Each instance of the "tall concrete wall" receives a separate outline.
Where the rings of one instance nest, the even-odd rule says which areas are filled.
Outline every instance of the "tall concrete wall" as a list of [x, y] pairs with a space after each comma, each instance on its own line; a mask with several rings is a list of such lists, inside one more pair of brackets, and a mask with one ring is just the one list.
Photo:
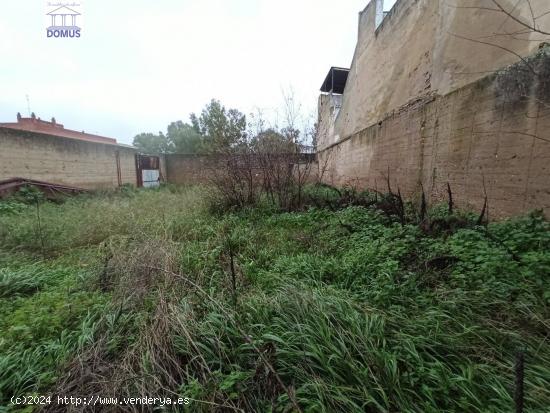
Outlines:
[[19, 177], [39, 180], [89, 189], [108, 188], [113, 188], [118, 186], [116, 155], [117, 151], [120, 159], [120, 168], [122, 183], [136, 184], [135, 149], [116, 145], [90, 142], [55, 136], [0, 127], [0, 180], [15, 177]]
[[201, 184], [208, 183], [211, 178], [212, 168], [216, 166], [217, 159], [213, 160], [211, 156], [205, 155], [183, 154], [166, 154], [164, 157], [165, 170], [167, 182], [180, 185]]
[[[174, 184], [183, 185], [210, 184], [214, 181], [217, 181], [227, 173], [228, 169], [228, 164], [231, 158], [226, 155], [206, 155], [184, 154], [165, 154], [163, 162], [165, 166], [167, 182]], [[300, 174], [299, 176], [307, 182], [316, 182], [318, 167], [314, 159], [314, 154], [302, 154], [300, 163], [295, 163], [295, 172]], [[246, 162], [253, 162], [253, 173], [256, 178], [263, 179], [263, 168], [259, 162], [249, 158]], [[245, 166], [245, 170], [249, 166]]]
[[423, 187], [432, 202], [446, 197], [446, 183], [450, 183], [456, 199], [461, 205], [481, 208], [487, 192], [491, 214], [499, 216], [512, 215], [536, 208], [550, 208], [550, 49], [543, 44], [549, 37], [526, 30], [513, 19], [531, 23], [535, 17], [538, 27], [550, 33], [550, 3], [546, 0], [533, 0], [529, 1], [499, 0], [498, 4], [514, 13], [511, 17], [499, 11], [491, 0], [399, 0], [379, 26], [375, 25], [375, 1], [371, 2], [360, 15], [358, 41], [338, 116], [332, 116], [330, 96], [322, 96], [319, 101], [318, 155], [320, 174], [325, 182], [337, 185], [349, 184], [385, 190], [388, 173], [393, 186], [411, 197]]
[[486, 192], [489, 201], [490, 213], [494, 216], [507, 216], [538, 208], [550, 209], [550, 50], [530, 61], [540, 76], [536, 76], [520, 62], [497, 74], [493, 74], [443, 96], [436, 95], [413, 101], [397, 109], [377, 123], [325, 148], [318, 153], [319, 168], [325, 182], [338, 186], [353, 185], [386, 191], [388, 174], [394, 191], [399, 187], [405, 195], [412, 196], [419, 193], [422, 187], [432, 202], [445, 199], [447, 181], [451, 186], [455, 200], [463, 206], [481, 209]]
[[[379, 26], [375, 26], [375, 1], [371, 1], [360, 14], [359, 21], [358, 40], [342, 102], [342, 108], [334, 121], [328, 117], [320, 118], [320, 131], [332, 131], [318, 136], [318, 148], [323, 148], [376, 123], [397, 108], [419, 97], [429, 95], [445, 95], [484, 77], [491, 72], [518, 61], [518, 56], [527, 56], [535, 53], [542, 41], [549, 41], [547, 36], [528, 31], [502, 12], [495, 11], [496, 5], [490, 0], [398, 0], [392, 9]], [[506, 10], [513, 11], [513, 16], [528, 23], [532, 22], [533, 16], [538, 17], [536, 24], [550, 33], [550, 14], [543, 14], [550, 10], [550, 3], [546, 0], [519, 1], [515, 0], [499, 0], [499, 4]]]

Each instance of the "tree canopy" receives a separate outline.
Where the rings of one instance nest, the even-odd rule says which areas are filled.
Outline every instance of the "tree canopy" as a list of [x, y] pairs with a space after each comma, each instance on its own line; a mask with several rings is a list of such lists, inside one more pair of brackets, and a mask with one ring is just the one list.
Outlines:
[[191, 125], [180, 120], [173, 122], [167, 127], [167, 138], [172, 146], [173, 152], [178, 153], [199, 153], [202, 151], [203, 137], [197, 129]]
[[168, 125], [166, 135], [160, 131], [158, 135], [151, 133], [142, 133], [134, 137], [133, 145], [145, 153], [200, 153], [223, 152], [242, 144], [246, 139], [246, 130], [247, 124], [245, 115], [236, 109], [227, 109], [218, 100], [212, 100], [202, 111], [198, 117], [195, 113], [190, 114], [190, 124], [180, 120], [172, 122]]
[[217, 152], [224, 151], [243, 143], [246, 139], [246, 116], [236, 109], [226, 109], [218, 100], [212, 100], [202, 111], [198, 118], [194, 113], [190, 117], [194, 128], [199, 131], [204, 140], [204, 149], [208, 152]]
[[159, 134], [147, 133], [141, 133], [135, 136], [133, 140], [133, 145], [141, 151], [141, 152], [151, 154], [166, 153], [170, 153], [174, 151], [168, 140], [166, 136], [161, 132]]
[[[217, 100], [213, 99], [204, 107], [199, 115], [191, 113], [189, 117], [189, 123], [179, 120], [169, 123], [166, 133], [161, 132], [157, 134], [149, 133], [142, 133], [135, 136], [132, 144], [142, 152], [150, 154], [169, 153], [197, 154], [216, 153], [224, 153], [249, 149], [261, 152], [285, 152], [293, 153], [299, 151], [300, 146], [301, 132], [289, 123], [286, 127], [265, 129], [263, 119], [256, 120], [256, 129], [252, 124], [248, 126], [246, 116], [237, 109], [227, 108]], [[253, 122], [256, 117], [252, 116]]]
[[250, 145], [256, 153], [279, 153], [283, 152], [290, 153], [294, 153], [298, 151], [298, 147], [295, 143], [292, 138], [274, 129], [271, 128], [259, 133], [250, 140]]

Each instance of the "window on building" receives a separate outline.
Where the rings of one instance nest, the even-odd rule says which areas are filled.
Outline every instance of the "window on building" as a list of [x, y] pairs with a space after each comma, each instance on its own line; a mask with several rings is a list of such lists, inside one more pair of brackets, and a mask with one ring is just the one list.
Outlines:
[[396, 2], [398, 0], [375, 0], [376, 7], [376, 11], [375, 28], [377, 29], [380, 25], [386, 16], [392, 8]]

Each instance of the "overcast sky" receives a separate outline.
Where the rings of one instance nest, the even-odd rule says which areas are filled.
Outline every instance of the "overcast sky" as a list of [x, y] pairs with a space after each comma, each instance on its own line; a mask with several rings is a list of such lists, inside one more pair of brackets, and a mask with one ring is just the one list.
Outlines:
[[[368, 0], [85, 0], [61, 0], [67, 3], [82, 2], [81, 38], [46, 38], [46, 0], [3, 0], [0, 16], [0, 122], [15, 121], [16, 112], [28, 115], [26, 94], [30, 101], [30, 109], [45, 120], [54, 117], [68, 128], [114, 137], [120, 142], [130, 143], [136, 133], [164, 131], [169, 121], [188, 120], [189, 112], [198, 112], [213, 97], [248, 114], [259, 106], [272, 120], [282, 104], [282, 90], [292, 88], [305, 113], [315, 114], [319, 88], [330, 66], [350, 67], [356, 40], [358, 12], [366, 6]], [[389, 9], [395, 1], [386, 1], [385, 9]]]

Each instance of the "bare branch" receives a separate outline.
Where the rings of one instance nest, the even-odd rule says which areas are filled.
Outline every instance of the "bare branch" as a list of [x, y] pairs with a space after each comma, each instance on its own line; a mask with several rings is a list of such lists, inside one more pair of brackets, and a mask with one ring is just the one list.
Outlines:
[[539, 20], [538, 19], [547, 15], [550, 14], [550, 10], [548, 11], [543, 13], [535, 18], [535, 20]]
[[493, 3], [499, 8], [501, 12], [505, 14], [511, 19], [523, 26], [533, 31], [534, 32], [540, 33], [546, 35], [550, 35], [550, 32], [547, 32], [537, 28], [535, 25], [529, 25], [531, 24], [525, 22], [519, 18], [515, 16], [510, 12], [506, 10], [501, 6], [497, 0], [492, 0]]
[[469, 38], [456, 34], [452, 33], [448, 33], [451, 35], [458, 38], [476, 43], [482, 44], [498, 48], [512, 54], [520, 59], [530, 70], [533, 74], [538, 75], [534, 68], [532, 66], [524, 57], [517, 53], [512, 50], [500, 45], [489, 42], [486, 42], [479, 40]]
[[536, 18], [535, 18], [532, 6], [530, 0], [526, 0], [527, 3], [529, 8], [533, 23], [533, 27], [536, 27]]

